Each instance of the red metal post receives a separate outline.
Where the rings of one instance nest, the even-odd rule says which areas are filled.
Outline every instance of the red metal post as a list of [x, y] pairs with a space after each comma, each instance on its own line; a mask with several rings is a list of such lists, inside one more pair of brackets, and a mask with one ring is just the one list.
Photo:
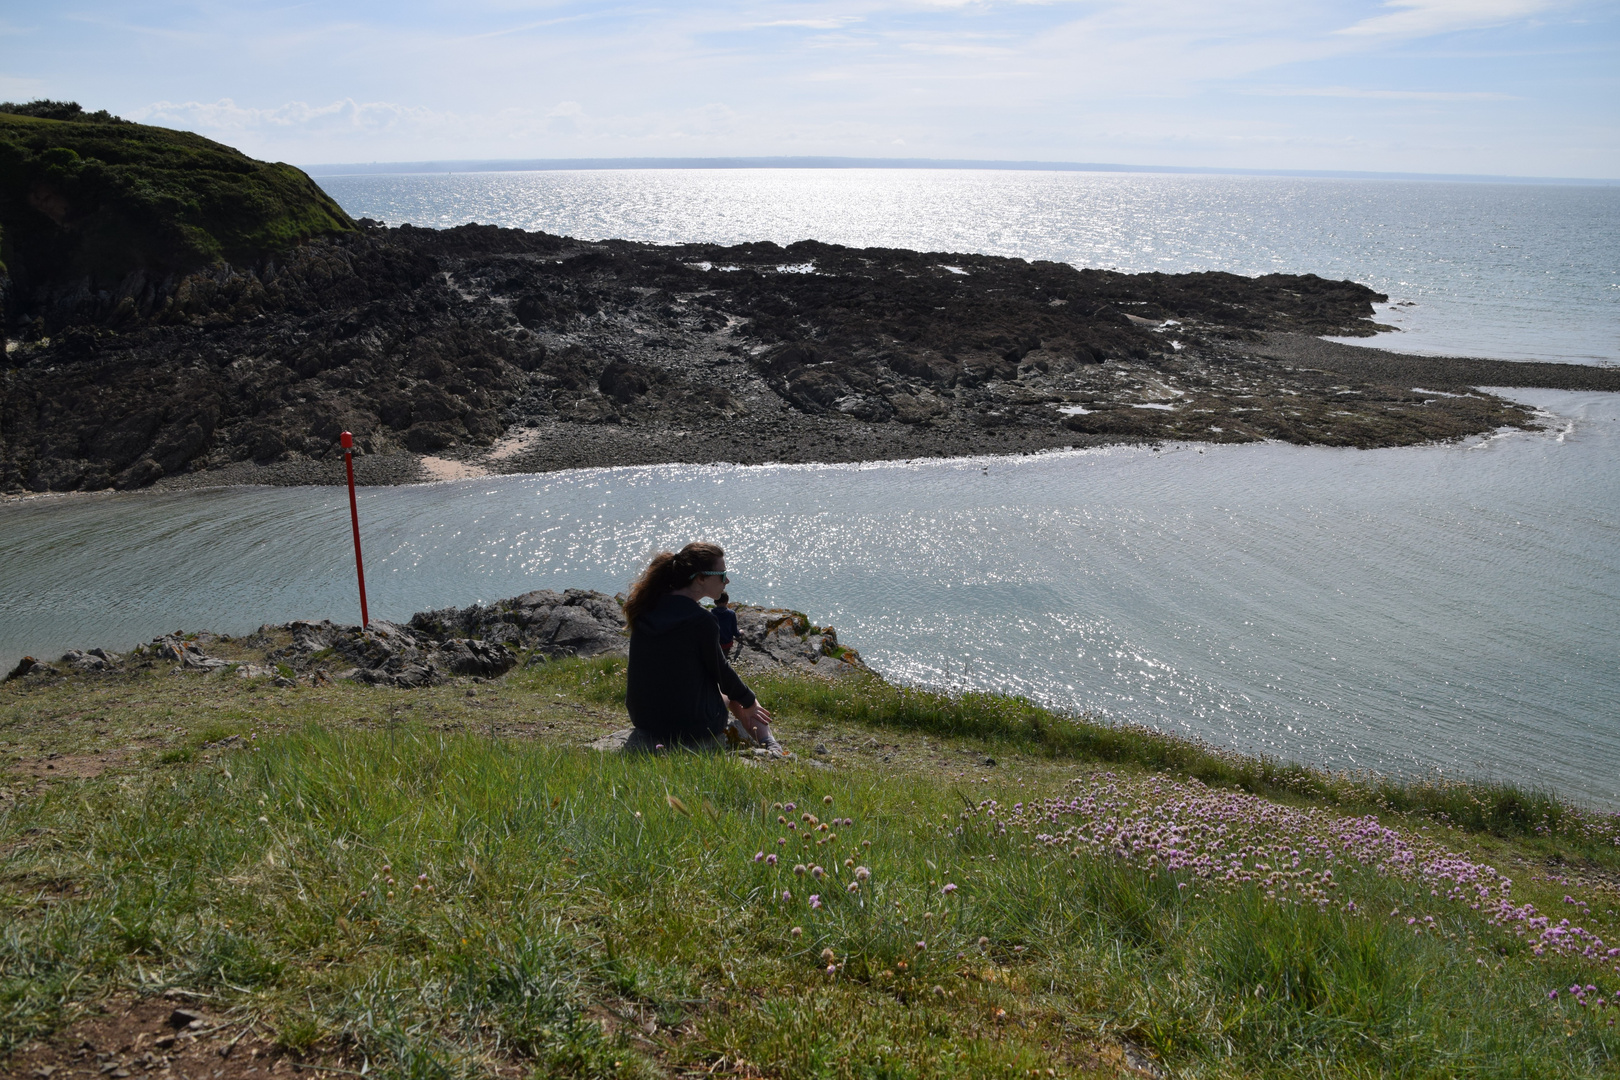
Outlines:
[[346, 468], [357, 574], [363, 627], [369, 627], [369, 620], [363, 566], [352, 460], [353, 436], [349, 431], [343, 431], [340, 437]]

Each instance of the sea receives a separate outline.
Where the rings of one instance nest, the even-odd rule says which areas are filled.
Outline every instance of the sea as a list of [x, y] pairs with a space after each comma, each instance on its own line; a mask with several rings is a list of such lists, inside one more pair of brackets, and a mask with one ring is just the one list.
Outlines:
[[[400, 621], [416, 611], [569, 586], [622, 591], [652, 550], [703, 536], [725, 545], [739, 601], [803, 609], [890, 678], [915, 685], [1018, 693], [1067, 712], [1181, 733], [1221, 747], [1349, 770], [1513, 781], [1620, 810], [1620, 394], [1513, 389], [1500, 391], [1537, 409], [1539, 430], [1495, 432], [1450, 444], [1370, 451], [1284, 445], [1122, 447], [1021, 456], [814, 466], [669, 465], [471, 479], [360, 492], [372, 616]], [[352, 215], [438, 227], [471, 220], [580, 236], [676, 241], [804, 240], [1059, 259], [1126, 270], [1309, 272], [1364, 281], [1392, 296], [1380, 319], [1402, 326], [1375, 344], [1416, 352], [1609, 364], [1620, 362], [1620, 188], [1277, 178], [922, 170], [607, 170], [320, 178]], [[297, 617], [358, 621], [346, 498], [335, 488], [225, 488], [34, 498], [0, 505], [0, 664], [97, 645], [119, 649], [181, 627], [236, 633]]]

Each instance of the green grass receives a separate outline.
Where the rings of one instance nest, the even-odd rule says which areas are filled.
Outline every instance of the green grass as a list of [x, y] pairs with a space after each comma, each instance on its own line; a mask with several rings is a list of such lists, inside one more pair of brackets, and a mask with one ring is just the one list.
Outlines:
[[[985, 693], [950, 693], [897, 686], [871, 676], [835, 681], [767, 676], [752, 679], [752, 686], [775, 712], [791, 720], [809, 719], [921, 733], [944, 738], [971, 739], [1064, 760], [1114, 763], [1198, 779], [1204, 783], [1273, 797], [1307, 801], [1351, 811], [1424, 816], [1445, 825], [1509, 838], [1558, 837], [1564, 849], [1620, 867], [1620, 818], [1572, 806], [1550, 792], [1526, 789], [1510, 783], [1448, 780], [1407, 781], [1377, 774], [1334, 773], [1272, 758], [1224, 752], [1195, 741], [1138, 727], [1108, 725], [1047, 710], [1023, 698]], [[602, 705], [623, 702], [624, 661], [612, 658], [542, 666], [540, 680]]]
[[[258, 1018], [286, 1054], [384, 1077], [486, 1076], [498, 1063], [547, 1076], [645, 1076], [705, 1072], [794, 1077], [1113, 1075], [1128, 1041], [1186, 1076], [1617, 1076], [1615, 1028], [1548, 990], [1607, 978], [1588, 963], [1530, 955], [1525, 942], [1423, 887], [1362, 873], [1340, 879], [1365, 914], [1292, 906], [1253, 892], [1220, 893], [1111, 858], [1059, 857], [1015, 828], [1003, 836], [972, 826], [962, 800], [1020, 801], [1061, 792], [1072, 777], [1161, 773], [1264, 787], [1265, 767], [1144, 732], [1095, 728], [1012, 699], [920, 693], [873, 682], [754, 678], [790, 748], [834, 764], [749, 767], [728, 758], [597, 756], [579, 744], [623, 723], [621, 660], [569, 660], [519, 668], [500, 682], [409, 691], [345, 685], [280, 690], [261, 680], [153, 673], [0, 687], [0, 764], [114, 754], [103, 776], [0, 789], [0, 1053], [68, 1024], [88, 1002], [182, 986], [235, 1018]], [[1560, 831], [1472, 831], [1435, 810], [1399, 812], [1375, 805], [1381, 789], [1417, 806], [1409, 788], [1367, 781], [1358, 802], [1329, 787], [1275, 783], [1270, 798], [1373, 810], [1390, 826], [1496, 862], [1515, 876], [1514, 897], [1558, 918], [1565, 892], [1592, 902], [1578, 921], [1608, 938], [1620, 938], [1612, 895], [1564, 881], [1563, 872], [1611, 873], [1615, 849], [1569, 823], [1609, 820], [1563, 805]], [[818, 850], [833, 879], [816, 884], [753, 858], [778, 847], [777, 802], [830, 816], [856, 821]], [[870, 882], [852, 899], [844, 857], [871, 868]], [[1439, 932], [1412, 935], [1406, 912], [1434, 915]], [[219, 740], [253, 733], [248, 750]]]
[[[1614, 1076], [1620, 1041], [1598, 1018], [1547, 1001], [1547, 990], [1591, 975], [1567, 961], [1532, 960], [1520, 941], [1493, 932], [1463, 906], [1439, 904], [1398, 881], [1364, 880], [1358, 900], [1368, 912], [1420, 902], [1443, 915], [1447, 933], [1414, 937], [1400, 920], [1283, 905], [1252, 892], [1195, 897], [1171, 877], [1107, 859], [1054, 859], [1024, 836], [953, 830], [963, 796], [933, 776], [746, 766], [731, 759], [688, 755], [638, 759], [410, 727], [347, 732], [310, 726], [186, 768], [88, 781], [19, 803], [0, 816], [0, 1038], [10, 1047], [61, 1022], [69, 1002], [130, 988], [149, 994], [179, 985], [265, 1019], [288, 1050], [399, 1077], [480, 1076], [496, 1061], [523, 1061], [541, 1076], [638, 1076], [748, 1062], [770, 1077], [1074, 1075], [1105, 1068], [1109, 1048], [1128, 1038], [1190, 1076]], [[777, 803], [855, 820], [814, 856], [835, 875], [818, 886], [790, 871], [751, 860], [780, 834]], [[600, 685], [589, 665], [559, 665], [552, 675]], [[871, 868], [871, 879], [853, 896], [845, 856]], [[649, 1019], [659, 1026], [652, 1040], [629, 1037]]]

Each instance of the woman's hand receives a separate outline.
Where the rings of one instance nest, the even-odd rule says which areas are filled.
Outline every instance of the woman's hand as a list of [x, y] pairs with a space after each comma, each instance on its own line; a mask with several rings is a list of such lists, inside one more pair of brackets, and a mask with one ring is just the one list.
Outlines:
[[729, 709], [741, 726], [758, 741], [763, 742], [772, 719], [771, 714], [757, 700], [753, 706], [745, 707], [738, 702], [728, 699], [727, 704]]

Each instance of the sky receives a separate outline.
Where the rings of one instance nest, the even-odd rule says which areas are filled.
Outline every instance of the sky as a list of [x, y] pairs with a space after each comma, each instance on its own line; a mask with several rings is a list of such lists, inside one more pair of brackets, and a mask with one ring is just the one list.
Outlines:
[[0, 100], [69, 99], [143, 122], [194, 130], [260, 157], [302, 164], [470, 159], [816, 155], [1098, 162], [1225, 168], [1339, 170], [1620, 178], [1620, 5], [1611, 0], [838, 0], [823, 2], [588, 3], [499, 0], [286, 3], [258, 0], [0, 0]]

